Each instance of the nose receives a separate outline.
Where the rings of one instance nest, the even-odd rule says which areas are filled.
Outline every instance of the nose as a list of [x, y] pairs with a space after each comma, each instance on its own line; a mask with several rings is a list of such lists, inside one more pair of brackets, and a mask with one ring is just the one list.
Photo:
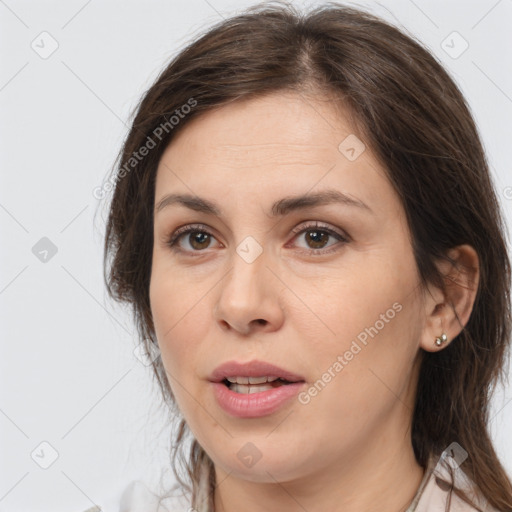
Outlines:
[[279, 329], [284, 320], [284, 312], [281, 304], [280, 289], [282, 285], [271, 270], [267, 266], [267, 259], [264, 252], [254, 261], [250, 263], [246, 261], [235, 252], [232, 259], [232, 267], [221, 280], [213, 314], [215, 319], [223, 330], [236, 332], [245, 336], [255, 332], [269, 332]]

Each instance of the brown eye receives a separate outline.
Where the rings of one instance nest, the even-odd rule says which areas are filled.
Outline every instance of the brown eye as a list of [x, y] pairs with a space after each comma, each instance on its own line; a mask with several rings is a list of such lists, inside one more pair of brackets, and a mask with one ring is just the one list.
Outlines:
[[349, 237], [327, 226], [324, 226], [317, 223], [313, 223], [305, 226], [301, 226], [291, 231], [297, 235], [294, 240], [296, 245], [303, 250], [312, 255], [316, 254], [320, 255], [336, 251], [339, 247], [350, 241]]
[[177, 229], [169, 238], [167, 244], [172, 250], [176, 251], [193, 253], [194, 252], [200, 252], [208, 248], [212, 245], [212, 241], [216, 240], [214, 236], [203, 228], [201, 225], [194, 226], [194, 224]]
[[208, 233], [195, 231], [194, 232], [190, 232], [189, 237], [189, 242], [191, 246], [195, 249], [199, 250], [207, 248], [210, 243], [210, 236]]
[[328, 240], [331, 235], [325, 231], [319, 230], [309, 230], [305, 232], [306, 234], [305, 238], [307, 245], [313, 249], [319, 249], [323, 248], [327, 244]]

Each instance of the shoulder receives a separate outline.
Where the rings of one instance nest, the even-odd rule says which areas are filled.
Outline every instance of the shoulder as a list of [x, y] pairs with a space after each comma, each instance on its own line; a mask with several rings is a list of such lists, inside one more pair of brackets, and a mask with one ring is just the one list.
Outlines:
[[188, 512], [192, 510], [190, 505], [191, 501], [190, 496], [178, 488], [174, 488], [167, 493], [161, 494], [149, 489], [149, 487], [142, 480], [134, 480], [124, 490], [121, 497], [119, 512]]
[[123, 488], [114, 503], [114, 499], [107, 507], [96, 505], [82, 512], [101, 512], [104, 510], [111, 512], [192, 512], [191, 504], [191, 498], [183, 491], [175, 487], [165, 494], [161, 494], [152, 489], [142, 480], [133, 480]]
[[[445, 451], [438, 459], [432, 458], [420, 488], [413, 504], [407, 512], [477, 512], [481, 510], [488, 512], [498, 512], [490, 506], [483, 496], [478, 491], [453, 458], [449, 456]], [[477, 506], [473, 506], [457, 495], [453, 488], [463, 491], [467, 498]]]

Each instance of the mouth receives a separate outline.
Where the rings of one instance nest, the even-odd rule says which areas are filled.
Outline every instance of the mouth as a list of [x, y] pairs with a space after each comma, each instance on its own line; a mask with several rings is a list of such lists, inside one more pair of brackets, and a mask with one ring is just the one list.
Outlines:
[[273, 376], [249, 377], [237, 376], [239, 377], [228, 377], [221, 381], [227, 388], [234, 392], [242, 394], [251, 394], [269, 390], [282, 386], [289, 385], [298, 382], [305, 382], [303, 381], [291, 381]]
[[305, 385], [305, 379], [301, 376], [267, 362], [254, 360], [249, 362], [241, 363], [234, 361], [223, 363], [212, 372], [208, 379], [212, 384], [212, 391], [218, 405], [224, 412], [233, 417], [245, 419], [264, 417], [276, 413], [289, 405]]
[[251, 394], [271, 390], [275, 388], [305, 382], [305, 379], [301, 376], [267, 362], [254, 360], [246, 363], [239, 363], [235, 361], [226, 362], [215, 369], [210, 376], [209, 380], [214, 383], [220, 383], [227, 387], [230, 391], [241, 394]]

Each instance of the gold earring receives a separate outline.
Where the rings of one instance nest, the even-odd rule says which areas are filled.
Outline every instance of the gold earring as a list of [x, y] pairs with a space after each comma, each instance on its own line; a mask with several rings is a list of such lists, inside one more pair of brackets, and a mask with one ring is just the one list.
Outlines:
[[444, 332], [440, 337], [437, 337], [435, 341], [435, 345], [439, 347], [440, 346], [448, 340], [447, 336]]

